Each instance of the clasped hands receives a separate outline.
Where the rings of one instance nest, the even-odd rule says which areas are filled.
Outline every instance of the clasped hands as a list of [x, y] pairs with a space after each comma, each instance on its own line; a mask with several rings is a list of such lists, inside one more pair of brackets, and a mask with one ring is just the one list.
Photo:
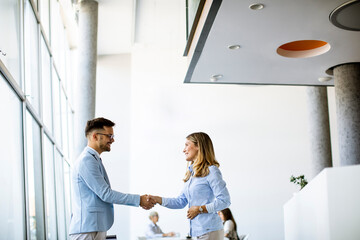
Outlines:
[[[157, 204], [162, 204], [162, 198], [158, 196], [147, 195], [143, 195], [141, 196], [140, 197], [140, 205], [143, 209], [148, 210], [152, 208]], [[189, 208], [187, 212], [187, 217], [188, 219], [192, 219], [196, 217], [200, 212], [199, 210], [199, 206], [193, 206]], [[206, 209], [205, 207], [205, 210], [207, 213]]]
[[154, 205], [159, 204], [161, 205], [162, 203], [162, 198], [158, 196], [146, 195], [141, 195], [140, 198], [140, 205], [143, 209], [148, 210], [154, 207]]

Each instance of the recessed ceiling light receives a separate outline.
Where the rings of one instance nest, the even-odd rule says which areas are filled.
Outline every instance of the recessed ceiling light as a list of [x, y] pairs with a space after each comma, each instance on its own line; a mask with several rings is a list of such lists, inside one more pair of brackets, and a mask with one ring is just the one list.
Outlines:
[[214, 74], [216, 75], [212, 75], [210, 78], [210, 81], [213, 82], [215, 82], [222, 78], [224, 76], [221, 74]]
[[264, 4], [258, 3], [254, 4], [251, 4], [249, 7], [250, 9], [255, 10], [260, 10], [264, 8]]
[[342, 4], [336, 8], [331, 12], [329, 17], [330, 21], [331, 22], [336, 26], [342, 29], [356, 31], [360, 31], [360, 13], [359, 15], [360, 8], [360, 1], [356, 0], [352, 0]]
[[299, 40], [297, 41], [289, 42], [278, 47], [277, 52], [280, 56], [292, 58], [305, 58], [317, 56], [325, 53], [329, 51], [331, 47], [330, 44], [324, 41], [318, 40]]
[[240, 48], [240, 45], [231, 45], [227, 47], [231, 50], [236, 50]]
[[326, 77], [320, 77], [319, 76], [318, 81], [322, 82], [326, 82], [332, 80], [332, 77], [328, 76], [324, 76]]

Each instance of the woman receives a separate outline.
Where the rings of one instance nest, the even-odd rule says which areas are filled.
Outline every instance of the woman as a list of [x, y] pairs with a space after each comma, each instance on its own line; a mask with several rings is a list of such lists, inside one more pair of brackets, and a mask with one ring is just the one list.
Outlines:
[[173, 209], [178, 209], [183, 208], [188, 204], [187, 218], [190, 219], [190, 235], [202, 240], [220, 240], [224, 239], [223, 225], [221, 219], [216, 212], [226, 208], [230, 205], [230, 197], [221, 173], [219, 169], [219, 164], [215, 158], [214, 150], [212, 142], [210, 138], [206, 133], [199, 132], [193, 133], [186, 137], [185, 147], [183, 151], [188, 162], [188, 169], [183, 180], [185, 183], [181, 194], [176, 198], [169, 198], [149, 196], [157, 201], [156, 202], [165, 207]]
[[219, 215], [223, 222], [224, 226], [224, 236], [230, 240], [238, 240], [237, 231], [237, 226], [229, 207], [218, 212]]

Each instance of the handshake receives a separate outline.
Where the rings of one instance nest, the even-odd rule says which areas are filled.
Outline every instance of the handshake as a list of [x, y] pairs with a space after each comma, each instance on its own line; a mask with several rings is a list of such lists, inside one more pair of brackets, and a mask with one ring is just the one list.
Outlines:
[[[143, 209], [148, 210], [152, 208], [157, 204], [163, 205], [162, 204], [162, 197], [158, 196], [146, 195], [141, 195], [140, 198], [140, 205]], [[196, 217], [198, 214], [203, 213], [208, 213], [208, 212], [205, 205], [201, 206], [192, 206], [188, 209], [187, 213], [187, 217], [188, 219], [192, 219]]]
[[154, 207], [154, 205], [159, 204], [161, 205], [162, 203], [162, 198], [158, 196], [146, 195], [141, 195], [140, 198], [140, 205], [143, 209], [148, 210]]

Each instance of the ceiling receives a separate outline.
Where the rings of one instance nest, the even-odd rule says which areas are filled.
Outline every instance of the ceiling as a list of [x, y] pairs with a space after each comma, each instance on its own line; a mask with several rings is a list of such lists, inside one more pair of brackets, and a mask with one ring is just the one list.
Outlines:
[[[320, 82], [318, 78], [327, 77], [326, 70], [336, 65], [349, 62], [360, 62], [360, 32], [340, 29], [332, 24], [329, 20], [329, 14], [346, 0], [263, 0], [264, 8], [260, 10], [252, 10], [248, 7], [255, 2], [246, 0], [208, 0], [206, 1], [219, 6], [216, 13], [210, 21], [212, 25], [208, 32], [195, 29], [199, 33], [207, 35], [204, 41], [194, 44], [197, 60], [192, 56], [188, 56], [190, 64], [184, 82], [193, 83], [271, 85], [334, 85], [334, 80]], [[98, 55], [104, 55], [130, 53], [133, 41], [135, 0], [99, 0]], [[297, 40], [321, 40], [330, 43], [330, 50], [322, 55], [306, 58], [289, 58], [278, 55], [276, 50], [280, 45]], [[224, 77], [214, 82], [210, 77], [220, 73]], [[227, 46], [236, 44], [241, 46], [236, 50], [230, 50]]]
[[[215, 0], [211, 1], [213, 5], [220, 2], [217, 14], [211, 19], [212, 25], [209, 31], [203, 30], [200, 35], [205, 34], [205, 41], [199, 41], [196, 45], [195, 53], [191, 57], [188, 73], [185, 77], [185, 82], [192, 83], [235, 84], [270, 85], [334, 85], [334, 79], [321, 83], [318, 79], [322, 77], [327, 77], [326, 70], [336, 65], [351, 62], [360, 62], [360, 32], [341, 29], [333, 25], [329, 20], [329, 15], [335, 8], [344, 3], [344, 0], [286, 0], [265, 0], [261, 2], [265, 7], [260, 10], [250, 10], [249, 5], [259, 2], [232, 0], [226, 0], [220, 1]], [[321, 40], [330, 44], [330, 50], [322, 55], [306, 58], [290, 58], [277, 55], [277, 48], [283, 44], [298, 40]], [[216, 81], [211, 81], [211, 76], [220, 74], [224, 76]], [[229, 50], [228, 45], [241, 45], [238, 50]], [[210, 17], [206, 15], [201, 17]], [[195, 30], [200, 33], [199, 29]]]

